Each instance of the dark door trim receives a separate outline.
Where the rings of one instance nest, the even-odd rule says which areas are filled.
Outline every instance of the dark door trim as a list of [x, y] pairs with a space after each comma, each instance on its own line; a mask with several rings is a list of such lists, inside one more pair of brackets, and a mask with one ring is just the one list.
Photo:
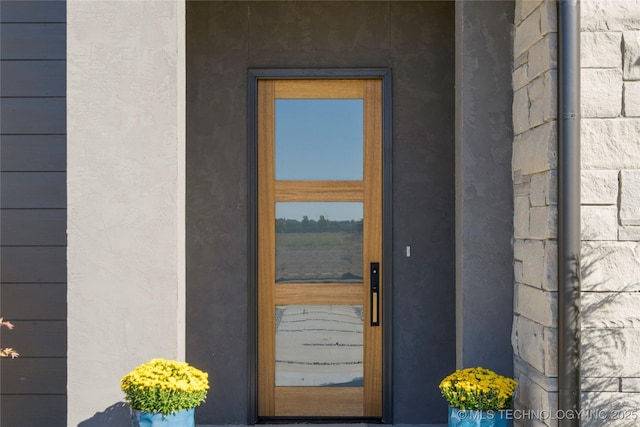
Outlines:
[[[334, 78], [338, 79], [359, 78], [377, 78], [382, 80], [383, 100], [383, 181], [382, 185], [383, 209], [383, 257], [385, 264], [383, 271], [383, 281], [386, 285], [386, 294], [383, 300], [383, 312], [386, 317], [393, 319], [392, 308], [393, 287], [392, 282], [392, 140], [392, 73], [390, 68], [369, 68], [346, 69], [248, 69], [247, 95], [248, 119], [248, 156], [247, 160], [248, 176], [247, 200], [248, 212], [248, 231], [247, 235], [248, 259], [247, 271], [248, 289], [248, 368], [248, 413], [247, 421], [250, 426], [258, 422], [257, 385], [258, 366], [257, 361], [257, 303], [257, 166], [258, 162], [257, 149], [257, 93], [258, 79], [293, 79]], [[393, 321], [383, 330], [383, 417], [375, 421], [392, 424], [392, 344]]]

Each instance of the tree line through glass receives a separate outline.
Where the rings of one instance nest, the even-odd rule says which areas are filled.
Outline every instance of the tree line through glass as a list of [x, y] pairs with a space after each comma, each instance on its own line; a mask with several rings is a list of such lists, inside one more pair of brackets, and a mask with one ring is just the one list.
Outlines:
[[280, 218], [276, 219], [276, 283], [362, 283], [363, 220], [350, 220], [330, 221], [322, 215], [317, 220], [303, 216], [302, 220]]
[[363, 220], [350, 220], [334, 221], [326, 219], [324, 215], [320, 215], [319, 220], [310, 219], [305, 214], [301, 221], [295, 219], [279, 218], [276, 219], [276, 233], [324, 233], [328, 232], [349, 233], [355, 233], [362, 234]]

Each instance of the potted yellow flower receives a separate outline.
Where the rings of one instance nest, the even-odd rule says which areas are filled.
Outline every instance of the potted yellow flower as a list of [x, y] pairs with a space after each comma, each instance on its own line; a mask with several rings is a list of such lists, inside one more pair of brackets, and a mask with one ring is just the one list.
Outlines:
[[195, 407], [205, 401], [209, 387], [208, 374], [195, 368], [184, 362], [160, 359], [154, 359], [139, 366], [122, 378], [121, 383], [121, 388], [125, 394], [125, 399], [131, 409], [132, 427], [195, 427], [194, 416]]
[[512, 421], [505, 410], [510, 409], [517, 384], [513, 379], [502, 376], [488, 369], [477, 367], [458, 370], [443, 379], [439, 386], [442, 394], [449, 403], [449, 427], [473, 427], [477, 426], [498, 427], [512, 426]]

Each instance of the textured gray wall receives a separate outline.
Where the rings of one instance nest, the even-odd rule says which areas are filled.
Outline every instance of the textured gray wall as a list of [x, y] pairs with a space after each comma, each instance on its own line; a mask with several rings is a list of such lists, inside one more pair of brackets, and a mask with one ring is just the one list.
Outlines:
[[67, 342], [67, 425], [85, 427], [123, 426], [128, 422], [128, 407], [121, 403], [124, 395], [120, 388], [120, 378], [136, 366], [156, 357], [183, 359], [185, 354], [185, 336], [186, 282], [184, 272], [185, 127], [183, 121], [186, 78], [184, 74], [184, 3], [180, 1], [70, 1], [67, 5], [67, 53], [69, 66], [67, 74], [68, 143], [67, 152], [68, 175], [67, 186], [68, 211], [67, 290], [68, 317]]
[[[393, 269], [393, 390], [394, 422], [408, 424], [446, 423], [446, 405], [437, 388], [440, 379], [455, 368], [454, 167], [454, 4], [450, 2], [393, 2], [189, 2], [187, 13], [187, 360], [209, 371], [213, 386], [207, 402], [195, 413], [199, 424], [245, 424], [248, 413], [248, 356], [247, 195], [247, 68], [389, 67], [393, 69]], [[412, 257], [405, 258], [405, 246], [412, 245]]]
[[66, 243], [66, 59], [66, 6], [64, 1], [1, 1], [0, 9], [0, 184], [0, 315], [14, 323], [15, 330], [1, 330], [1, 347], [14, 347], [22, 357], [0, 360], [0, 426], [7, 427], [66, 425]]
[[457, 218], [456, 224], [457, 312], [457, 363], [459, 367], [483, 366], [509, 376], [513, 375], [512, 350], [510, 340], [513, 311], [513, 193], [511, 173], [512, 137], [511, 103], [512, 99], [511, 71], [512, 31], [514, 3], [507, 1], [470, 1], [456, 3], [456, 196]]

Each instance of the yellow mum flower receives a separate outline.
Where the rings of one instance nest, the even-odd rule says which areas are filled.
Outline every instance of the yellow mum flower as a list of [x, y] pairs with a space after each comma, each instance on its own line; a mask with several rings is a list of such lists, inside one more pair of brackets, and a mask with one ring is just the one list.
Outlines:
[[490, 410], [495, 410], [506, 409], [510, 407], [517, 384], [517, 382], [512, 379], [501, 376], [492, 371], [485, 368], [478, 367], [476, 368], [468, 368], [456, 371], [442, 380], [439, 386], [443, 395], [447, 400], [451, 407], [463, 409]]
[[166, 415], [196, 407], [206, 399], [207, 390], [209, 389], [208, 374], [195, 368], [184, 362], [160, 359], [152, 359], [151, 361], [139, 366], [122, 378], [121, 383], [121, 388], [125, 394], [125, 399], [133, 409], [154, 413], [161, 413]]

